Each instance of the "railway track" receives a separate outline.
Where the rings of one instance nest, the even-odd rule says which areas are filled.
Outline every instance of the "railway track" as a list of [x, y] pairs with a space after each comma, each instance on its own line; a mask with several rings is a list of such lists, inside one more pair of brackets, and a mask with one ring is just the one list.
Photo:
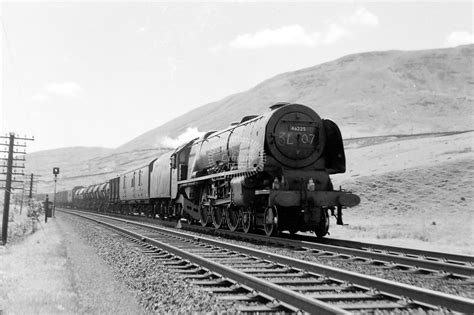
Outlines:
[[147, 252], [163, 264], [192, 279], [195, 284], [200, 285], [226, 299], [238, 300], [244, 303], [242, 312], [281, 311], [293, 311], [300, 310], [311, 313], [342, 314], [350, 312], [371, 312], [375, 310], [394, 311], [404, 310], [412, 312], [446, 310], [468, 313], [474, 309], [474, 301], [469, 299], [429, 290], [309, 262], [232, 244], [179, 231], [136, 222], [97, 215], [73, 213], [105, 225], [125, 235], [146, 246]]
[[320, 240], [313, 236], [282, 234], [282, 237], [274, 237], [270, 238], [262, 235], [248, 234], [224, 230], [212, 232], [215, 234], [242, 239], [249, 241], [259, 242], [289, 247], [310, 252], [321, 257], [340, 259], [349, 259], [365, 261], [377, 265], [385, 267], [424, 274], [429, 273], [442, 278], [455, 278], [467, 280], [471, 280], [474, 275], [474, 257], [413, 249], [359, 242], [341, 240], [325, 238]]

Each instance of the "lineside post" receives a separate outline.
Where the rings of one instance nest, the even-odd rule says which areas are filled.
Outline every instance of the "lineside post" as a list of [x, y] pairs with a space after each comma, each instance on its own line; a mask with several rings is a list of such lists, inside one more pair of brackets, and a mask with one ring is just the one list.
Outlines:
[[60, 171], [59, 167], [55, 167], [53, 168], [54, 180], [54, 189], [53, 202], [52, 213], [52, 217], [55, 217], [55, 213], [56, 199], [56, 193], [57, 175], [58, 175]]
[[35, 174], [31, 173], [30, 183], [29, 196], [30, 201], [32, 198], [33, 189], [34, 175]]

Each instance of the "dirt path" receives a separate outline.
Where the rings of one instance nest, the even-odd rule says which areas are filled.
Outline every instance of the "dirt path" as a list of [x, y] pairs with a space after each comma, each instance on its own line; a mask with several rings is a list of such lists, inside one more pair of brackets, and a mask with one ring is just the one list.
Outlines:
[[129, 291], [122, 283], [115, 281], [110, 270], [90, 246], [86, 244], [74, 231], [73, 227], [59, 216], [46, 224], [41, 223], [37, 232], [18, 244], [0, 248], [0, 312], [27, 314], [36, 313], [46, 314], [57, 313], [92, 313], [137, 314], [143, 312], [136, 302], [134, 292]]

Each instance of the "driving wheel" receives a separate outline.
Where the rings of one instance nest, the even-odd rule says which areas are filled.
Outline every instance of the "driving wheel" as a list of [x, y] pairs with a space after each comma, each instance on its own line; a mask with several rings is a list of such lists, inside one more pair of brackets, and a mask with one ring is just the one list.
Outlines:
[[271, 207], [267, 207], [265, 210], [264, 215], [263, 221], [264, 219], [264, 230], [266, 235], [269, 236], [275, 235], [277, 234], [278, 224], [278, 214], [277, 210], [275, 206]]

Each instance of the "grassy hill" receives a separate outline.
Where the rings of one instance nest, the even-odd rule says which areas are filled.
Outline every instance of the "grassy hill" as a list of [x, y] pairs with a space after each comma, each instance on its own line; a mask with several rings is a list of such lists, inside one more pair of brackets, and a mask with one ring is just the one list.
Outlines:
[[323, 117], [333, 119], [341, 127], [344, 138], [353, 138], [366, 136], [399, 135], [453, 131], [473, 129], [474, 81], [473, 67], [474, 44], [452, 48], [417, 51], [399, 51], [371, 52], [346, 56], [336, 60], [312, 67], [278, 75], [263, 82], [247, 91], [235, 94], [218, 101], [201, 106], [163, 125], [153, 129], [114, 150], [102, 148], [68, 148], [31, 153], [27, 157], [27, 173], [42, 174], [38, 187], [39, 191], [51, 191], [53, 186], [52, 168], [56, 166], [61, 168], [58, 190], [81, 184], [97, 183], [113, 177], [120, 172], [140, 165], [158, 156], [165, 151], [162, 141], [167, 137], [176, 138], [191, 127], [204, 131], [226, 127], [230, 122], [239, 121], [244, 115], [259, 114], [267, 110], [269, 106], [281, 100], [309, 105]]

